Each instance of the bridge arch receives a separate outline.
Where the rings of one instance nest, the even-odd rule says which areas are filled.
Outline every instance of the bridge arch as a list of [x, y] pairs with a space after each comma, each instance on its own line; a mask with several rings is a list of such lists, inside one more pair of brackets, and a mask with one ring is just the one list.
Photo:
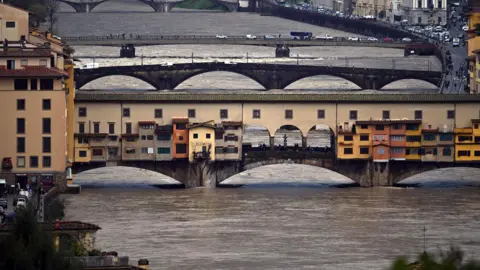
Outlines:
[[257, 148], [265, 144], [266, 146], [270, 146], [270, 143], [271, 133], [268, 128], [262, 125], [245, 125], [243, 132], [242, 144], [247, 145], [253, 148]]
[[321, 76], [329, 76], [334, 77], [341, 78], [352, 83], [360, 89], [364, 89], [365, 88], [362, 81], [355, 79], [356, 78], [347, 74], [337, 73], [331, 73], [322, 71], [322, 72], [315, 73], [301, 74], [298, 76], [290, 78], [282, 82], [283, 88], [284, 89], [288, 88], [291, 85], [301, 80], [314, 77]]
[[284, 147], [286, 143], [287, 148], [288, 147], [293, 147], [297, 145], [297, 146], [302, 147], [303, 143], [303, 134], [301, 130], [301, 129], [294, 125], [288, 124], [287, 125], [283, 125], [276, 130], [275, 129], [274, 138], [274, 145]]
[[73, 171], [76, 173], [73, 182], [74, 184], [78, 184], [84, 187], [126, 187], [137, 186], [148, 187], [146, 186], [169, 188], [181, 188], [185, 186], [181, 182], [166, 174], [154, 170], [150, 168], [146, 169], [135, 165], [122, 164], [121, 166], [102, 167], [103, 164], [74, 164]]
[[452, 166], [453, 164], [447, 164], [442, 166], [441, 163], [436, 166], [426, 166], [417, 170], [411, 170], [399, 175], [393, 181], [394, 186], [480, 186], [480, 178], [477, 177], [480, 175], [480, 165], [474, 163], [462, 164], [459, 166]]
[[[308, 76], [298, 79], [291, 81], [287, 81], [285, 85], [284, 89], [322, 89], [322, 88], [330, 90], [332, 87], [331, 81], [337, 80], [345, 84], [334, 88], [349, 89], [358, 89], [358, 90], [362, 89], [358, 84], [345, 76], [344, 77], [335, 75], [329, 75], [323, 74], [325, 75], [316, 75]], [[321, 87], [324, 82], [329, 82], [325, 86]]]
[[[95, 82], [97, 80], [112, 77], [118, 77], [120, 76], [127, 77], [139, 80], [151, 86], [151, 89], [156, 90], [157, 88], [155, 83], [149, 79], [140, 75], [132, 74], [103, 74], [99, 75], [90, 77], [86, 80], [82, 80], [81, 77], [77, 80], [76, 81], [76, 88], [81, 90], [81, 88], [87, 85], [87, 84]], [[99, 87], [95, 87], [96, 90]]]
[[325, 150], [329, 148], [334, 150], [335, 146], [335, 133], [333, 129], [327, 125], [323, 124], [318, 124], [311, 127], [306, 134], [306, 146], [315, 149], [313, 150], [318, 150], [322, 149]]
[[[257, 84], [265, 89], [268, 89], [268, 86], [257, 78], [253, 76], [248, 73], [241, 72], [237, 70], [233, 71], [220, 70], [202, 69], [204, 70], [199, 70], [195, 72], [190, 73], [182, 77], [177, 81], [173, 83], [172, 88], [173, 89], [175, 89], [182, 84], [196, 76], [202, 75], [215, 72], [223, 72], [232, 74], [236, 74], [243, 75], [242, 77], [245, 77], [257, 83]], [[246, 89], [242, 85], [241, 89]]]
[[246, 166], [244, 171], [234, 175], [217, 184], [221, 187], [251, 185], [269, 185], [274, 184], [278, 185], [301, 186], [359, 186], [353, 180], [348, 177], [327, 168], [328, 165], [312, 160], [305, 160], [305, 162], [300, 163], [290, 160], [282, 160], [276, 159], [269, 162], [265, 161], [251, 163]]
[[[410, 75], [412, 76], [404, 76], [395, 78], [390, 80], [388, 79], [383, 80], [378, 83], [376, 88], [379, 89], [383, 89], [387, 86], [394, 83], [402, 81], [409, 80], [409, 81], [414, 80], [420, 82], [424, 82], [428, 83], [436, 88], [440, 87], [441, 80], [434, 78], [428, 78], [420, 76]], [[411, 87], [406, 87], [409, 88]]]

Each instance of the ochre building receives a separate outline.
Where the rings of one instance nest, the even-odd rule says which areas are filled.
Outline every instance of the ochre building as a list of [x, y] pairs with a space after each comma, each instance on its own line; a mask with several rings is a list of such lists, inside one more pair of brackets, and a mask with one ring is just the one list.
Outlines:
[[[0, 80], [0, 139], [0, 159], [1, 163], [0, 178], [7, 179], [7, 184], [11, 185], [17, 182], [23, 187], [29, 182], [41, 181], [46, 184], [50, 185], [65, 179], [67, 144], [66, 138], [67, 124], [67, 88], [73, 92], [73, 64], [65, 59], [61, 41], [50, 34], [29, 31], [28, 11], [0, 3]], [[70, 101], [73, 108], [73, 97]]]

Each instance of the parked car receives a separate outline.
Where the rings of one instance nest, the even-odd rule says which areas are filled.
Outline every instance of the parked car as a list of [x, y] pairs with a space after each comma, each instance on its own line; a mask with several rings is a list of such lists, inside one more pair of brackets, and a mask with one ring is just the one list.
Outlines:
[[406, 37], [402, 39], [402, 42], [411, 42], [413, 41], [409, 38]]
[[266, 35], [265, 34], [264, 39], [275, 39], [276, 37], [272, 35]]
[[219, 39], [227, 39], [227, 36], [225, 35], [218, 35], [217, 33], [216, 38]]
[[368, 37], [367, 40], [369, 41], [376, 42], [379, 40], [377, 38], [373, 37]]
[[458, 47], [460, 43], [460, 40], [458, 38], [454, 38], [452, 42], [453, 47]]
[[7, 199], [3, 198], [0, 198], [0, 207], [4, 208], [2, 209], [7, 209], [8, 207], [8, 203]]
[[468, 31], [469, 29], [468, 25], [464, 25], [462, 28], [463, 31]]
[[392, 42], [394, 41], [390, 38], [384, 38], [383, 41], [386, 42]]
[[246, 35], [246, 39], [256, 39], [258, 38], [254, 35], [248, 34]]
[[359, 41], [359, 38], [357, 37], [348, 37], [348, 40], [351, 41]]

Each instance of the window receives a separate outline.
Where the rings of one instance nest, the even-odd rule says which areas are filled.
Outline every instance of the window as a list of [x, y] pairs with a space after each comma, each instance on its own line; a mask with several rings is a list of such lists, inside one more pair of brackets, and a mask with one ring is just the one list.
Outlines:
[[14, 90], [28, 90], [28, 80], [26, 79], [15, 79], [14, 82]]
[[52, 110], [51, 109], [51, 100], [49, 99], [43, 99], [42, 102], [42, 109], [46, 111]]
[[209, 133], [206, 134], [206, 139], [210, 139], [211, 138], [211, 134]]
[[7, 21], [6, 24], [6, 28], [15, 28], [16, 24], [16, 22], [14, 21]]
[[374, 141], [383, 141], [384, 139], [384, 135], [374, 135], [373, 138]]
[[357, 112], [356, 110], [352, 110], [349, 112], [349, 116], [350, 120], [357, 120]]
[[395, 154], [403, 154], [403, 148], [392, 148], [392, 153]]
[[321, 109], [317, 110], [317, 119], [325, 119], [325, 111], [324, 109]]
[[170, 148], [168, 147], [160, 147], [158, 148], [157, 149], [157, 153], [160, 154], [170, 154]]
[[80, 107], [79, 110], [79, 117], [86, 117], [87, 115], [87, 108], [85, 107]]
[[94, 132], [96, 134], [100, 133], [100, 123], [96, 122], [94, 124], [93, 122]]
[[[437, 7], [438, 9], [442, 9], [442, 6], [443, 0], [438, 0], [438, 4]], [[437, 17], [439, 18], [439, 22], [438, 20], [439, 24], [441, 21], [441, 17]]]
[[85, 150], [80, 150], [79, 153], [79, 157], [87, 157], [87, 151]]
[[146, 136], [144, 135], [142, 135], [141, 138], [141, 140], [146, 140]]
[[260, 119], [261, 117], [261, 111], [257, 109], [253, 110], [253, 118], [256, 119]]
[[187, 145], [185, 144], [176, 144], [176, 153], [179, 154], [186, 154], [187, 152]]
[[364, 124], [360, 125], [360, 128], [363, 129], [367, 129], [368, 127], [368, 125]]
[[360, 141], [368, 141], [369, 139], [369, 135], [360, 135]]
[[391, 136], [391, 141], [404, 141], [403, 138], [403, 136], [402, 136], [395, 135]]
[[230, 146], [224, 149], [225, 154], [226, 153], [238, 153], [238, 147], [234, 147]]
[[421, 136], [406, 136], [406, 141], [409, 142], [421, 142]]
[[51, 157], [49, 156], [43, 156], [43, 167], [46, 168], [51, 167]]
[[79, 137], [78, 140], [78, 144], [88, 144], [88, 139], [87, 138]]
[[116, 157], [118, 154], [118, 148], [114, 147], [109, 147], [107, 151], [108, 151], [108, 156], [112, 157]]
[[223, 134], [225, 133], [221, 132], [217, 132], [216, 130], [215, 135], [215, 140], [222, 140], [224, 139]]
[[25, 106], [26, 104], [25, 99], [17, 99], [17, 110], [25, 110]]
[[447, 119], [454, 119], [455, 117], [455, 111], [453, 110], [448, 110], [447, 113]]
[[458, 141], [461, 142], [468, 141], [472, 141], [472, 136], [458, 136]]
[[344, 148], [344, 154], [353, 154], [353, 148]]
[[390, 111], [388, 110], [384, 110], [382, 113], [382, 118], [385, 119], [390, 119]]
[[85, 134], [85, 123], [81, 122], [77, 123], [79, 124], [79, 133], [83, 134], [84, 132]]
[[478, 129], [479, 128], [479, 124], [474, 124], [474, 129]]
[[115, 134], [115, 123], [110, 123], [108, 124], [109, 126], [109, 134]]
[[99, 148], [95, 149], [92, 149], [92, 156], [103, 156], [103, 149], [98, 149]]
[[385, 154], [385, 149], [383, 147], [379, 147], [378, 149], [377, 147], [377, 154], [381, 155]]
[[460, 157], [469, 157], [471, 153], [471, 151], [463, 150], [461, 150], [457, 152], [457, 156]]
[[17, 134], [25, 134], [25, 119], [23, 118], [17, 118]]
[[141, 153], [144, 154], [148, 154], [148, 148], [144, 147], [141, 148]]
[[154, 136], [152, 135], [147, 135], [147, 140], [153, 140], [154, 138]]
[[36, 156], [30, 156], [30, 167], [33, 168], [37, 168], [38, 166], [38, 157]]
[[167, 133], [159, 133], [161, 134], [157, 134], [157, 140], [162, 141], [166, 141], [171, 140], [171, 134]]
[[452, 141], [453, 139], [453, 135], [451, 134], [440, 134], [439, 136], [439, 140], [442, 141]]
[[17, 153], [25, 153], [25, 138], [23, 137], [17, 137]]
[[442, 151], [442, 155], [445, 156], [450, 156], [452, 155], [451, 148], [449, 147], [444, 147]]
[[48, 63], [46, 59], [40, 59], [39, 64], [41, 66], [47, 66]]
[[186, 130], [187, 126], [187, 124], [185, 123], [179, 123], [175, 125], [176, 129], [179, 130]]
[[225, 136], [224, 141], [238, 141], [238, 136], [232, 135], [234, 134], [230, 134]]
[[285, 110], [285, 119], [293, 119], [293, 110]]
[[344, 135], [344, 141], [353, 141], [353, 136], [351, 135]]
[[407, 124], [406, 126], [406, 130], [413, 131], [415, 131], [419, 129], [419, 124]]
[[384, 125], [376, 125], [375, 128], [375, 130], [384, 130]]
[[50, 153], [51, 151], [51, 138], [49, 137], [43, 137], [42, 139], [43, 153]]
[[403, 127], [403, 125], [401, 124], [392, 124], [392, 129], [395, 130], [401, 130]]
[[109, 140], [113, 142], [116, 142], [117, 140], [117, 136], [108, 136]]
[[183, 136], [178, 136], [178, 140], [182, 141], [183, 140]]
[[198, 133], [194, 133], [193, 136], [194, 139], [198, 139]]
[[128, 154], [134, 154], [136, 151], [136, 149], [134, 148], [125, 148], [125, 153]]
[[126, 134], [131, 134], [132, 132], [132, 123], [126, 123]]
[[163, 110], [161, 109], [155, 109], [154, 114], [155, 118], [163, 118]]
[[30, 89], [33, 90], [38, 90], [38, 83], [37, 79], [31, 79], [31, 85]]
[[414, 115], [414, 119], [417, 120], [422, 120], [422, 118], [423, 114], [421, 110], [415, 110]]
[[228, 117], [228, 110], [226, 109], [221, 109], [220, 112], [220, 118], [223, 119], [227, 119]]
[[223, 153], [224, 153], [224, 147], [215, 147], [215, 152], [216, 154]]
[[15, 68], [15, 60], [7, 60], [7, 69], [10, 70], [14, 70]]
[[50, 134], [51, 132], [51, 118], [43, 118], [42, 121], [42, 126], [43, 134]]
[[360, 147], [360, 154], [369, 154], [369, 148], [367, 147]]
[[40, 79], [40, 90], [53, 90], [54, 88], [54, 84], [53, 79]]
[[195, 109], [188, 109], [188, 117], [190, 118], [194, 118], [196, 117], [196, 113]]
[[424, 134], [423, 136], [423, 140], [426, 141], [435, 141], [436, 139], [436, 135], [432, 134]]
[[474, 156], [478, 156], [476, 157], [480, 156], [480, 151], [476, 150], [478, 151], [474, 151]]
[[17, 157], [17, 167], [22, 168], [26, 167], [25, 166], [25, 158], [24, 156], [21, 156]]
[[130, 117], [130, 108], [123, 108], [123, 117]]
[[21, 63], [22, 68], [23, 66], [27, 66], [28, 64], [28, 60], [27, 59], [23, 59], [22, 58]]

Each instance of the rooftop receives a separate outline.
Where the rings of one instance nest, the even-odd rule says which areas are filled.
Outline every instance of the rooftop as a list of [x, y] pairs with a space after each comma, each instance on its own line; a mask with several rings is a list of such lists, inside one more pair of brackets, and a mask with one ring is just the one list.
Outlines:
[[304, 93], [269, 93], [264, 91], [257, 93], [199, 93], [163, 92], [143, 91], [114, 93], [107, 91], [83, 91], [81, 90], [76, 92], [75, 102], [116, 102], [120, 101], [143, 102], [203, 102], [248, 102], [246, 101], [255, 102], [394, 102], [405, 103], [468, 102], [480, 102], [480, 95], [456, 94], [417, 94], [413, 93], [403, 94], [363, 94], [341, 93], [328, 93], [330, 94], [312, 92]]
[[51, 68], [43, 66], [25, 66], [21, 69], [15, 69], [11, 70], [6, 68], [6, 66], [0, 66], [0, 77], [68, 77], [68, 72], [64, 71], [57, 68]]
[[[53, 231], [62, 231], [83, 230], [98, 230], [102, 229], [98, 226], [94, 224], [77, 221], [60, 221], [59, 220], [58, 225], [55, 223], [48, 224], [50, 223], [43, 223], [41, 224], [45, 227], [43, 228], [49, 229]], [[7, 224], [1, 224], [0, 227], [0, 232], [7, 232], [11, 230], [13, 224], [9, 223], [5, 223]]]
[[411, 120], [401, 119], [397, 120], [393, 119], [391, 120], [370, 120], [360, 121], [356, 121], [356, 124], [362, 125], [377, 124], [420, 124], [423, 122], [420, 120]]
[[27, 50], [15, 49], [8, 49], [10, 50], [6, 50], [0, 51], [0, 57], [50, 57], [51, 53], [49, 50], [45, 49], [31, 49]]

